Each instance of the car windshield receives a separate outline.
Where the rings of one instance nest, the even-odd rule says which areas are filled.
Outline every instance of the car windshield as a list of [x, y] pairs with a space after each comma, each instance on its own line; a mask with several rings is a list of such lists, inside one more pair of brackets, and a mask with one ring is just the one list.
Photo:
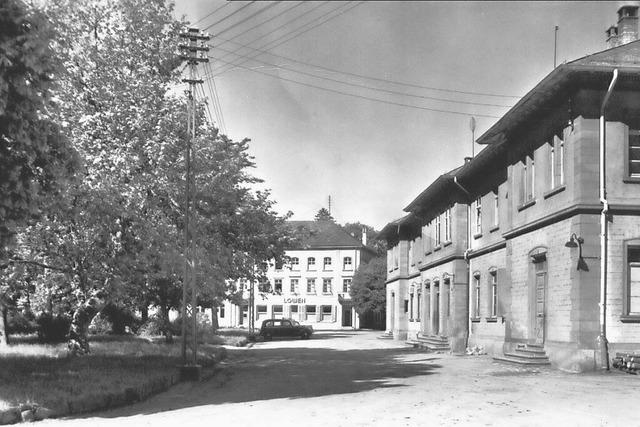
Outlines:
[[294, 326], [298, 326], [300, 325], [299, 322], [298, 322], [294, 320], [291, 321], [291, 322]]

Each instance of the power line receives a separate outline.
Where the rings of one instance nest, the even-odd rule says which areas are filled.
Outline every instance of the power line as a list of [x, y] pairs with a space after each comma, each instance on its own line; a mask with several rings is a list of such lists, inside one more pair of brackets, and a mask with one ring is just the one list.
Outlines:
[[[222, 108], [214, 78], [206, 79], [207, 84], [209, 88], [210, 93], [212, 93], [212, 98], [214, 105], [214, 109], [217, 109], [219, 127], [220, 126], [222, 131], [226, 134], [226, 125], [223, 113]], [[210, 69], [210, 63], [205, 64], [205, 69]]]
[[231, 4], [230, 2], [225, 2], [223, 5], [217, 8], [210, 13], [193, 24], [194, 26], [213, 15], [220, 10], [225, 7]]
[[204, 29], [207, 30], [229, 18], [252, 4], [255, 3], [255, 0], [244, 5], [230, 14], [209, 25]]
[[[279, 76], [274, 75], [237, 64], [231, 64], [241, 68], [257, 73], [281, 80], [291, 82], [300, 85], [318, 89], [333, 93], [386, 104], [399, 106], [435, 112], [445, 113], [459, 115], [481, 117], [498, 119], [501, 117], [490, 115], [464, 112], [458, 111], [437, 109], [425, 107], [378, 99], [361, 95], [353, 94], [329, 88], [319, 86], [294, 80]], [[215, 58], [216, 60], [230, 64], [230, 62]]]
[[[329, 17], [306, 29], [274, 45], [269, 47], [268, 49], [272, 49], [285, 43], [301, 35], [306, 33], [311, 30], [329, 21], [330, 20], [342, 15], [347, 12], [363, 3], [364, 2], [360, 2], [341, 11], [337, 14]], [[294, 30], [281, 36], [261, 47], [265, 47], [274, 43], [301, 29], [305, 26], [313, 22], [312, 21]], [[324, 14], [316, 19], [316, 20], [324, 17], [340, 9], [343, 6], [341, 6], [333, 10]], [[226, 70], [221, 71], [217, 74], [219, 75], [227, 71], [233, 67], [231, 67]], [[247, 60], [240, 62], [241, 65], [247, 62]]]
[[[264, 40], [268, 36], [275, 32], [280, 30], [281, 28], [298, 19], [299, 19], [315, 10], [324, 5], [327, 2], [324, 2], [312, 8], [293, 18], [280, 25], [280, 26], [271, 31], [256, 38], [246, 44], [250, 44], [254, 42], [260, 40]], [[227, 57], [230, 55], [226, 54], [221, 57], [222, 59]], [[270, 43], [266, 43], [263, 47]]]
[[256, 28], [266, 24], [279, 17], [304, 4], [304, 1], [302, 1], [297, 4], [277, 14], [272, 17], [249, 28], [234, 36], [229, 39], [221, 39], [224, 41], [219, 45], [222, 45], [235, 39], [255, 29]]
[[[306, 66], [319, 69], [333, 73], [342, 74], [354, 77], [367, 79], [380, 82], [415, 88], [468, 95], [475, 95], [493, 97], [516, 98], [522, 98], [519, 96], [498, 94], [490, 93], [467, 91], [441, 88], [419, 85], [418, 84], [402, 82], [354, 73], [330, 68], [320, 65], [308, 63], [289, 57], [281, 55], [262, 49], [256, 48], [233, 41], [233, 39], [226, 40], [228, 39], [220, 38], [224, 42], [229, 42], [254, 51], [267, 54], [279, 58]], [[225, 50], [219, 47], [225, 43], [222, 43], [217, 47], [213, 47], [222, 50]]]
[[224, 33], [251, 19], [257, 15], [264, 12], [272, 7], [277, 5], [281, 1], [277, 1], [267, 5], [267, 6], [255, 12], [247, 17], [246, 17], [238, 22], [231, 25], [225, 29], [220, 31], [216, 31], [216, 36]]
[[363, 84], [354, 83], [317, 75], [310, 73], [267, 62], [229, 51], [220, 47], [220, 50], [231, 53], [240, 57], [245, 58], [288, 71], [308, 76], [315, 78], [329, 81], [350, 86], [363, 88], [375, 91], [391, 94], [411, 97], [423, 99], [454, 103], [470, 105], [507, 108], [513, 107], [510, 105], [483, 103], [468, 101], [460, 101], [423, 95], [418, 95], [386, 89], [373, 87]]

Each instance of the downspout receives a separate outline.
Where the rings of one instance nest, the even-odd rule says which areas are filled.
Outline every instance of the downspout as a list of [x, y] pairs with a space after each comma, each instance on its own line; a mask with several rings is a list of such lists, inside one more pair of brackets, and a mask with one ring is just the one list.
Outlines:
[[600, 216], [600, 288], [599, 319], [600, 333], [596, 340], [596, 362], [600, 369], [609, 370], [609, 365], [608, 342], [606, 336], [606, 312], [607, 290], [607, 261], [608, 231], [608, 219], [607, 219], [609, 208], [606, 191], [606, 129], [605, 110], [618, 78], [618, 69], [613, 69], [613, 76], [608, 89], [601, 106], [599, 124], [599, 136], [600, 166], [599, 164], [600, 180], [599, 184], [600, 203], [602, 203], [602, 210]]
[[469, 347], [469, 340], [472, 324], [470, 311], [472, 298], [471, 294], [472, 272], [471, 270], [469, 254], [471, 250], [471, 200], [472, 198], [470, 192], [465, 189], [458, 181], [457, 176], [453, 176], [453, 180], [457, 187], [465, 193], [469, 201], [467, 205], [467, 247], [464, 253], [464, 258], [467, 264], [468, 286], [468, 293], [467, 308], [469, 311], [467, 318], [468, 324], [465, 347]]

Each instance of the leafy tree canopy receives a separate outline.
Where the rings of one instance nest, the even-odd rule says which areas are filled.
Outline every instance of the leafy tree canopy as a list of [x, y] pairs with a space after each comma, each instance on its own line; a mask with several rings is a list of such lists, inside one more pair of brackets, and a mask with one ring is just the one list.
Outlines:
[[317, 221], [328, 221], [335, 222], [335, 220], [332, 216], [330, 212], [325, 208], [321, 208], [316, 214], [314, 218], [316, 222]]
[[356, 311], [360, 314], [370, 311], [379, 312], [385, 310], [386, 306], [386, 288], [385, 284], [386, 276], [386, 257], [376, 257], [367, 262], [360, 265], [354, 275], [350, 290], [350, 295], [355, 307]]

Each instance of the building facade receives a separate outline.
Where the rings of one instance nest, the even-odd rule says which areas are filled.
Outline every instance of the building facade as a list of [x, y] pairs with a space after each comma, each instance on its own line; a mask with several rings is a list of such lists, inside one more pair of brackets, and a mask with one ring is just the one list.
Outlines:
[[288, 262], [281, 265], [271, 262], [266, 273], [267, 282], [250, 284], [245, 281], [240, 281], [239, 285], [243, 290], [243, 304], [237, 305], [225, 300], [224, 306], [218, 307], [218, 322], [221, 327], [249, 327], [249, 304], [253, 301], [255, 317], [254, 327], [259, 328], [263, 320], [270, 318], [291, 318], [320, 330], [359, 329], [360, 319], [353, 306], [349, 292], [354, 272], [362, 262], [367, 262], [375, 253], [366, 246], [366, 232], [361, 241], [352, 236], [340, 226], [330, 221], [289, 221], [288, 226], [292, 228], [298, 238], [299, 245], [285, 251]]
[[[434, 346], [446, 344], [453, 352], [478, 345], [497, 358], [527, 362], [527, 355], [565, 370], [580, 371], [602, 367], [619, 351], [640, 350], [640, 79], [640, 42], [623, 40], [607, 50], [558, 66], [476, 141], [486, 146], [478, 155], [455, 170], [441, 176], [404, 209], [409, 215], [388, 224], [380, 235], [389, 246], [388, 293], [392, 310], [388, 310], [387, 332], [398, 339], [422, 340]], [[637, 6], [623, 6], [618, 13], [627, 38], [631, 21], [635, 22], [633, 41], [637, 39]]]

